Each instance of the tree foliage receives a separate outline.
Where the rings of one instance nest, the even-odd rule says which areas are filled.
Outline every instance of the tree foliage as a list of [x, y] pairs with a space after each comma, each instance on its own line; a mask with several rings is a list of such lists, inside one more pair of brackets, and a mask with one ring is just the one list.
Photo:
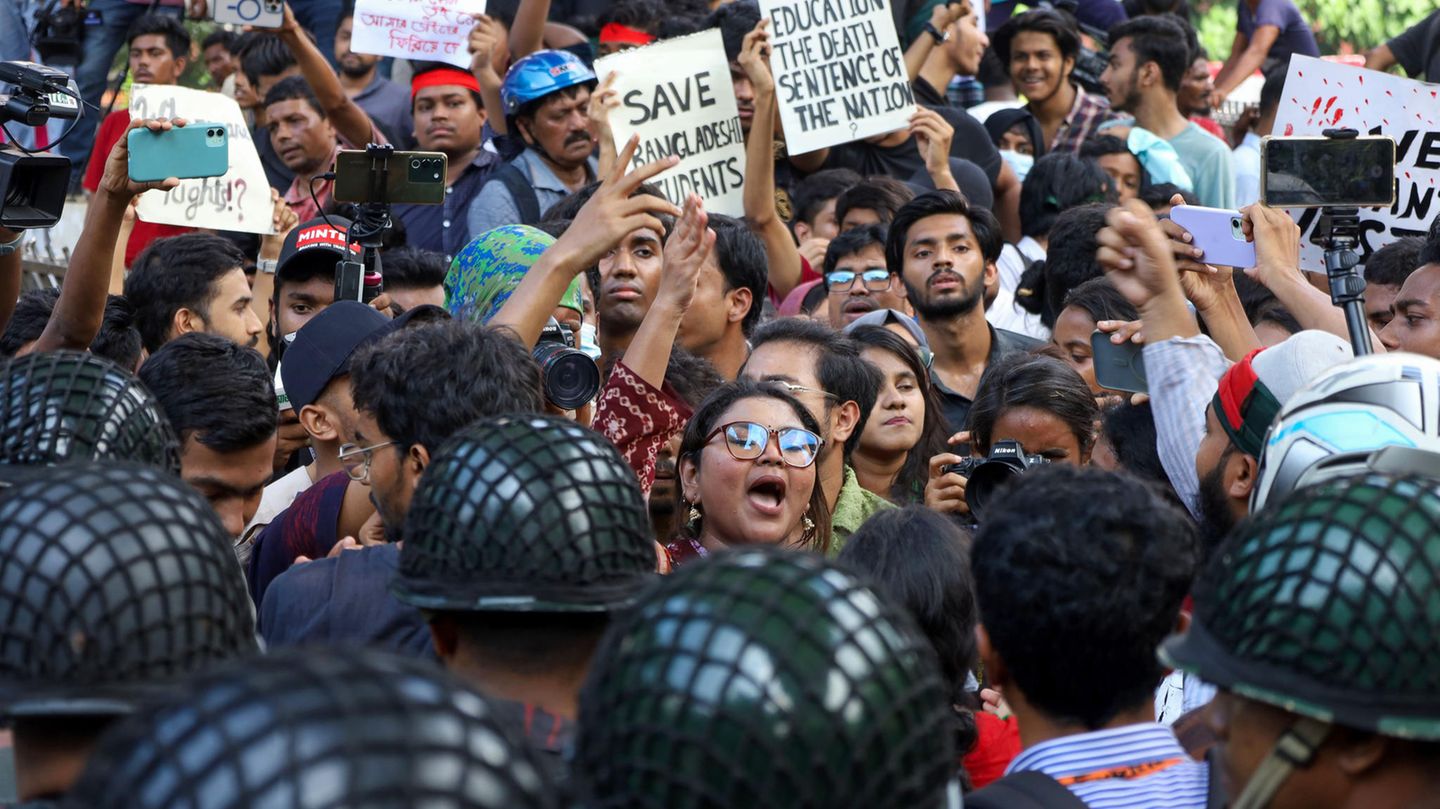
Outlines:
[[[1435, 10], [1434, 0], [1294, 0], [1315, 32], [1322, 54], [1334, 54], [1348, 51], [1362, 53], [1382, 43], [1416, 23]], [[1202, 0], [1194, 4], [1196, 29], [1211, 58], [1223, 60], [1228, 55], [1234, 37], [1237, 3], [1245, 0]]]

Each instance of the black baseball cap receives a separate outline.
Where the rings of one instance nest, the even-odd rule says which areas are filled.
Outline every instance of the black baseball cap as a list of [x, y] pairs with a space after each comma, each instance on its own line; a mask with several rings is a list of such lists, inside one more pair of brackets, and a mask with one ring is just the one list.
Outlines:
[[346, 235], [351, 224], [350, 220], [336, 216], [311, 219], [295, 228], [285, 237], [277, 264], [277, 281], [286, 276], [298, 275], [308, 279], [316, 275], [334, 276], [335, 272], [334, 262], [360, 255], [358, 245], [348, 242]]
[[279, 369], [285, 392], [296, 412], [315, 401], [328, 383], [337, 376], [347, 373], [351, 355], [377, 333], [387, 329], [391, 322], [386, 315], [367, 305], [353, 300], [334, 302], [317, 314], [298, 331], [293, 342], [287, 348]]

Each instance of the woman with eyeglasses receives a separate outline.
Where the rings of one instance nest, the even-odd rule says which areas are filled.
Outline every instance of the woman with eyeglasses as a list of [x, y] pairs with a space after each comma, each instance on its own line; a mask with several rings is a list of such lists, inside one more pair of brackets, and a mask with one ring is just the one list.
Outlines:
[[679, 479], [677, 510], [680, 527], [666, 547], [673, 567], [731, 546], [753, 544], [789, 545], [822, 553], [828, 549], [831, 531], [829, 512], [817, 480], [816, 460], [823, 444], [817, 423], [803, 404], [778, 384], [741, 379], [720, 388], [702, 404], [687, 425], [676, 463]]
[[864, 325], [848, 330], [847, 334], [862, 345], [862, 357], [881, 371], [883, 380], [873, 409], [850, 460], [861, 486], [896, 503], [923, 502], [930, 458], [946, 451], [946, 441], [949, 431], [941, 406], [919, 354], [911, 344], [891, 330], [881, 326]]

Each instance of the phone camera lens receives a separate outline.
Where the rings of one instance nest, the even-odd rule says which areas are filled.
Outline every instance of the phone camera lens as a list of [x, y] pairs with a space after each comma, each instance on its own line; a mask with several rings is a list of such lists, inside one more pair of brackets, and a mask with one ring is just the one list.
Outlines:
[[418, 159], [413, 159], [411, 162], [411, 169], [419, 169], [421, 166], [421, 161]]

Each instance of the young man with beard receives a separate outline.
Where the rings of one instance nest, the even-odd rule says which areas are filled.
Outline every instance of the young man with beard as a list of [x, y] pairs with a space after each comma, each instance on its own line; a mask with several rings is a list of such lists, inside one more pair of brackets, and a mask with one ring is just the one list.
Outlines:
[[1100, 96], [1088, 93], [1071, 79], [1080, 48], [1080, 37], [1074, 23], [1062, 13], [1049, 9], [1035, 9], [1011, 18], [994, 36], [993, 47], [1018, 93], [1027, 99], [1026, 107], [1040, 124], [1047, 152], [1061, 151], [1078, 152], [1082, 143], [1095, 132], [1101, 124], [1113, 117], [1110, 110], [1111, 102]]
[[207, 332], [253, 348], [258, 344], [262, 326], [252, 307], [252, 292], [243, 270], [245, 258], [233, 242], [207, 233], [191, 233], [157, 240], [137, 257], [124, 285], [125, 298], [135, 307], [135, 324], [146, 350], [152, 354], [168, 341], [192, 332]]
[[[969, 4], [950, 4], [950, 8], [958, 9], [961, 15], [943, 30], [943, 41], [937, 41], [933, 35], [921, 36], [911, 47], [921, 47], [925, 51], [918, 76], [912, 81], [917, 102], [937, 106], [948, 105], [946, 94], [952, 80], [958, 76], [972, 77], [978, 74], [982, 57], [991, 43], [984, 30], [984, 22], [977, 17]], [[948, 18], [950, 12], [942, 12], [946, 5], [938, 5], [932, 15], [932, 26], [943, 13]], [[907, 62], [910, 54], [907, 50]]]
[[1176, 99], [1190, 59], [1185, 30], [1179, 23], [1163, 17], [1145, 16], [1116, 25], [1110, 32], [1111, 48], [1110, 61], [1101, 77], [1114, 109], [1132, 114], [1136, 125], [1169, 142], [1195, 185], [1195, 192], [1203, 205], [1230, 209], [1234, 203], [1235, 177], [1228, 143], [1216, 138], [1183, 115]]
[[405, 144], [410, 140], [412, 129], [411, 100], [404, 87], [378, 75], [377, 67], [381, 56], [354, 52], [351, 46], [353, 35], [353, 7], [344, 11], [336, 30], [334, 54], [338, 68], [340, 84], [347, 96], [364, 110], [392, 143]]
[[971, 208], [962, 195], [952, 191], [933, 191], [915, 198], [898, 212], [887, 233], [886, 260], [890, 272], [899, 274], [934, 356], [930, 372], [947, 420], [953, 429], [964, 429], [980, 378], [988, 364], [1013, 351], [1026, 351], [1043, 344], [1038, 340], [988, 325], [982, 303], [986, 287], [997, 283], [997, 263], [1002, 245], [998, 222], [987, 210]]
[[1211, 134], [1225, 142], [1227, 136], [1223, 128], [1212, 118], [1214, 85], [1209, 70], [1209, 60], [1204, 51], [1197, 46], [1195, 53], [1183, 76], [1177, 96], [1177, 104], [1182, 115]]
[[869, 312], [886, 309], [911, 314], [904, 284], [897, 273], [887, 267], [885, 253], [887, 231], [885, 226], [876, 224], [858, 227], [842, 233], [831, 242], [824, 258], [822, 277], [831, 300], [829, 309], [830, 325], [838, 331]]

